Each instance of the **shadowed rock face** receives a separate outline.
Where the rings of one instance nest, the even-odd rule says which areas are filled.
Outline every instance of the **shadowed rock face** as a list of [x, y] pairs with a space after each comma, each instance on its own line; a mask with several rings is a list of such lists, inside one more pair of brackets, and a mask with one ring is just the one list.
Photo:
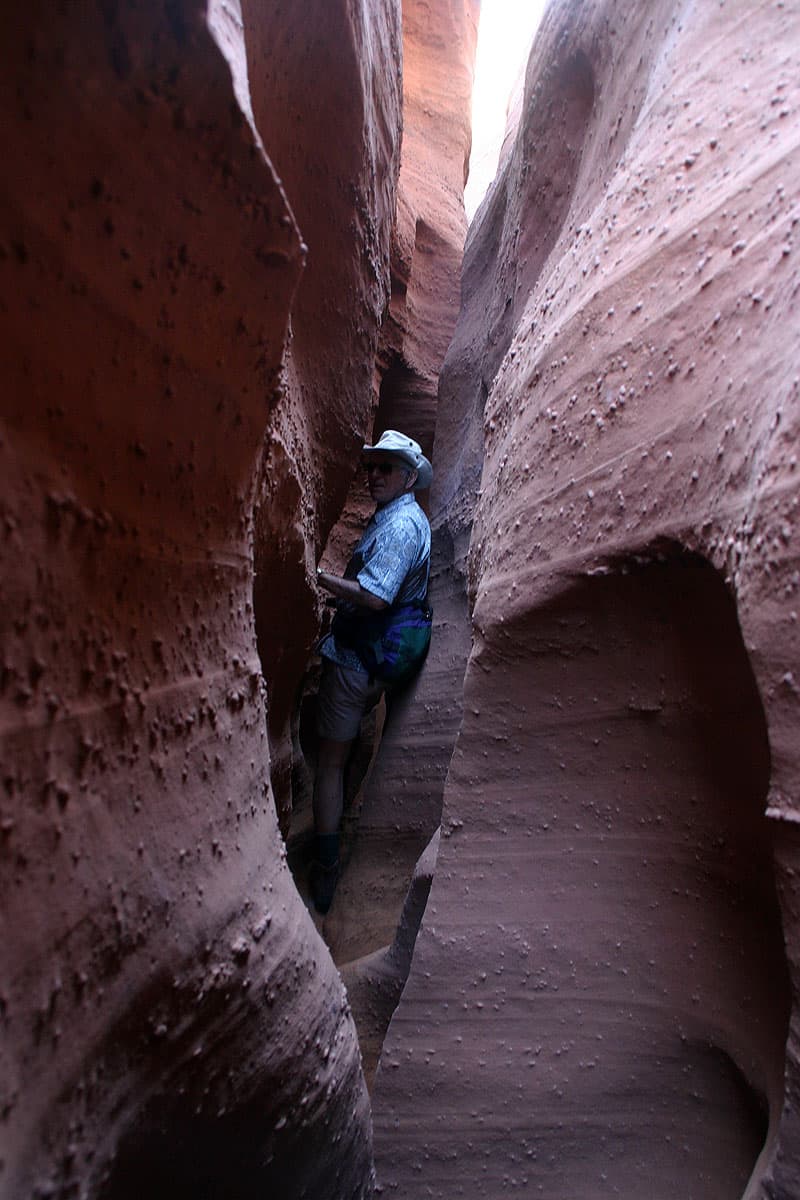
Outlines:
[[[307, 139], [280, 181], [267, 156], [270, 126], [253, 132], [241, 19], [236, 7], [186, 3], [23, 7], [3, 41], [4, 172], [0, 195], [0, 299], [5, 367], [0, 445], [2, 611], [0, 869], [0, 1191], [6, 1196], [162, 1197], [207, 1196], [363, 1196], [371, 1190], [370, 1120], [354, 1029], [340, 981], [292, 886], [277, 826], [254, 611], [253, 561], [292, 566], [272, 579], [272, 603], [299, 629], [292, 654], [305, 655], [316, 612], [305, 574], [347, 488], [337, 462], [363, 434], [380, 311], [388, 294], [388, 249], [399, 134], [397, 7], [325, 5], [324, 37], [344, 47], [335, 84], [345, 114], [360, 113], [330, 186], [362, 223], [356, 236], [331, 204], [331, 269], [304, 179], [325, 148], [320, 129], [306, 118]], [[340, 357], [312, 354], [309, 313], [346, 281], [350, 313], [328, 332], [340, 341]], [[261, 14], [244, 8], [255, 30], [249, 58], [257, 114], [282, 97], [262, 45]], [[270, 698], [286, 707], [287, 669], [263, 650]], [[264, 549], [278, 506], [283, 541]]]
[[482, 1197], [511, 1187], [558, 1196], [791, 1196], [797, 1192], [796, 1067], [789, 983], [796, 973], [796, 682], [798, 669], [795, 457], [799, 409], [794, 330], [799, 38], [795, 14], [772, 5], [552, 4], [532, 53], [518, 132], [467, 241], [461, 314], [441, 386], [461, 404], [442, 406], [437, 434], [438, 485], [454, 546], [469, 537], [474, 495], [478, 494], [468, 562], [474, 633], [464, 690], [464, 717], [448, 779], [438, 867], [408, 982], [387, 1038], [373, 1096], [379, 1180], [387, 1194]]
[[[382, 1056], [375, 1097], [380, 1177], [385, 1185], [402, 1178], [403, 1163], [427, 1159], [426, 1185], [442, 1197], [475, 1178], [490, 1192], [504, 1177], [565, 1194], [674, 1195], [676, 1177], [704, 1196], [740, 1196], [766, 1135], [770, 1102], [780, 1101], [787, 981], [763, 810], [769, 767], [764, 719], [728, 593], [720, 577], [701, 560], [679, 556], [587, 578], [533, 613], [494, 630], [473, 652], [459, 743], [450, 769], [442, 847], [413, 969]], [[383, 1129], [384, 1114], [400, 1117], [400, 1128]], [[443, 957], [450, 977], [445, 988], [438, 973]]]

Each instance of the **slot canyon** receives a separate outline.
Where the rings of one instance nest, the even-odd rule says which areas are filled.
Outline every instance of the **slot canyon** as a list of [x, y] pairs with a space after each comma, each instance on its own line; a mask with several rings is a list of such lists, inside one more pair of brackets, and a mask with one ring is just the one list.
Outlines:
[[[6, 152], [0, 194], [2, 658], [0, 662], [0, 1197], [4, 1200], [406, 1200], [543, 1196], [553, 1200], [794, 1200], [800, 1193], [800, 510], [800, 3], [796, 0], [549, 0], [510, 108], [497, 174], [469, 225], [464, 210], [480, 0], [86, 0], [30, 3], [8, 10], [1, 71]], [[348, 774], [341, 877], [328, 915], [315, 913], [308, 894], [318, 637], [328, 616], [315, 568], [340, 572], [372, 506], [358, 468], [362, 445], [391, 427], [416, 438], [433, 464], [433, 486], [419, 497], [432, 526], [433, 641], [422, 671], [366, 718]]]

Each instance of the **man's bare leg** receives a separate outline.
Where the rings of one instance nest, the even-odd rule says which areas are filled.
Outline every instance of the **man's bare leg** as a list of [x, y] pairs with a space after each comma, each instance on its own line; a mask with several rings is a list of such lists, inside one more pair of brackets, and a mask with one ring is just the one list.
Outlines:
[[354, 740], [338, 741], [327, 738], [319, 738], [318, 754], [313, 796], [313, 809], [315, 834], [338, 834], [343, 810], [344, 786], [344, 769]]
[[310, 879], [312, 895], [315, 906], [319, 912], [326, 913], [330, 906], [338, 877], [339, 841], [339, 828], [343, 811], [344, 789], [344, 769], [354, 740], [342, 741], [320, 738], [313, 796], [313, 808], [315, 831], [315, 858]]

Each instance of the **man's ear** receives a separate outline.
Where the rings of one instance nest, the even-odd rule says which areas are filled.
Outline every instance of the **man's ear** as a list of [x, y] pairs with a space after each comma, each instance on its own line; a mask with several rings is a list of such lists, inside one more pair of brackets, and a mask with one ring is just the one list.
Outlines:
[[416, 483], [418, 478], [418, 471], [411, 469], [407, 476], [406, 491], [411, 491]]

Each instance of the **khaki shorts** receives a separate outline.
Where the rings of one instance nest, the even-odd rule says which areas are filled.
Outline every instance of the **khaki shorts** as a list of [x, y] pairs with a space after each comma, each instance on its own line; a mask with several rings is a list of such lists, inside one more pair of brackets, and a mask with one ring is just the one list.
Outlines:
[[371, 680], [365, 673], [343, 667], [323, 657], [321, 679], [317, 701], [317, 732], [320, 737], [345, 742], [357, 737], [363, 716], [377, 704], [384, 689], [384, 684]]

